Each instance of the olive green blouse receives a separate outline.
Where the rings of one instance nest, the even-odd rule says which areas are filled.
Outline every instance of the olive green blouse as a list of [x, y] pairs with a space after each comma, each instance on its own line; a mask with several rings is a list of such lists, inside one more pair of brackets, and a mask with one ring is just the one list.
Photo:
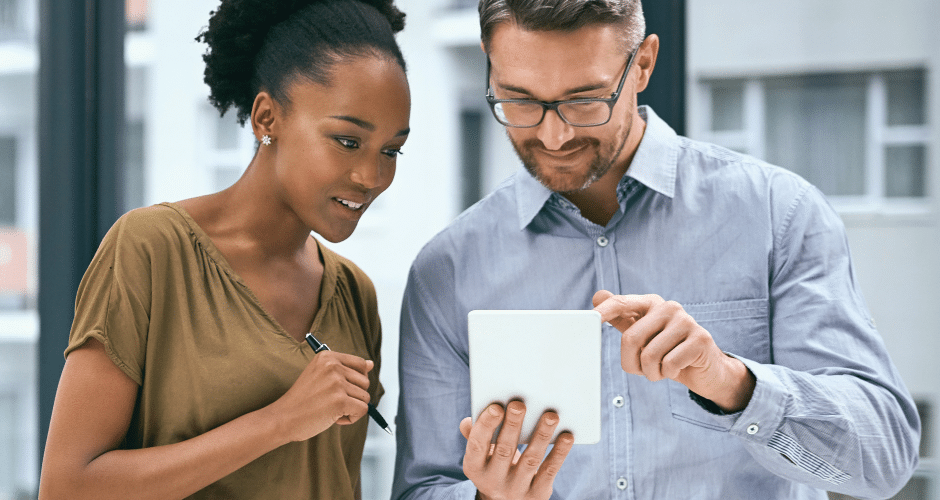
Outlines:
[[[314, 355], [309, 346], [290, 337], [271, 317], [194, 220], [178, 205], [166, 203], [131, 211], [119, 219], [104, 238], [78, 289], [75, 318], [66, 355], [92, 337], [100, 341], [115, 364], [141, 387], [123, 448], [134, 449], [169, 444], [189, 439], [272, 402], [285, 393]], [[282, 445], [189, 498], [200, 499], [353, 499], [369, 420], [364, 417], [352, 425], [332, 427], [309, 440]], [[376, 363], [369, 375], [372, 403], [376, 405], [383, 392], [379, 378], [381, 332], [374, 286], [361, 269], [318, 243], [324, 267], [319, 306], [311, 331], [334, 351], [354, 354]]]

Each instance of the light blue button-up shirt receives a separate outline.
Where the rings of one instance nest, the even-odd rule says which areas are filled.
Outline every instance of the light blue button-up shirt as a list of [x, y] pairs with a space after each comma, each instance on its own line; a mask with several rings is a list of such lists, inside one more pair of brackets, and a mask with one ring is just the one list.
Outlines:
[[916, 466], [920, 424], [915, 407], [874, 326], [854, 276], [842, 222], [818, 190], [794, 174], [724, 148], [680, 137], [648, 108], [640, 108], [648, 128], [618, 191], [620, 209], [604, 228], [586, 220], [570, 202], [545, 188], [522, 169], [425, 245], [411, 269], [403, 302], [399, 363], [401, 388], [397, 426], [398, 454], [392, 498], [427, 499], [472, 499], [476, 490], [461, 472], [466, 442], [457, 427], [470, 412], [467, 313], [475, 309], [590, 309], [593, 292], [604, 288], [616, 294], [656, 294], [679, 303], [712, 335], [720, 349], [741, 359], [758, 380], [751, 401], [743, 411], [723, 416], [709, 411], [681, 385], [671, 380], [655, 382], [623, 372], [620, 362], [620, 332], [604, 324], [602, 363], [602, 437], [596, 445], [574, 445], [555, 481], [553, 499], [826, 499], [825, 489], [865, 498], [890, 496], [904, 485]]

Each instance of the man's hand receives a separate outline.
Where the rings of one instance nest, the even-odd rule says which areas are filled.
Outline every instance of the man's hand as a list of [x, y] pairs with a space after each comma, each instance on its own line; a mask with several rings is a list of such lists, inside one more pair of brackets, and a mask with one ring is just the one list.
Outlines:
[[738, 360], [723, 353], [709, 333], [703, 328], [675, 301], [667, 301], [656, 295], [615, 295], [603, 289], [593, 296], [594, 309], [601, 313], [602, 321], [608, 322], [622, 332], [621, 347], [621, 367], [628, 373], [644, 376], [653, 382], [668, 378], [683, 384], [695, 393], [713, 402], [726, 412], [738, 411], [747, 406], [753, 392], [755, 381], [753, 374]]
[[[574, 441], [570, 433], [564, 432], [559, 435], [551, 452], [545, 458], [545, 453], [558, 423], [558, 416], [553, 411], [543, 414], [524, 453], [518, 453], [518, 444], [526, 406], [519, 401], [511, 401], [505, 412], [499, 404], [492, 404], [483, 411], [474, 425], [469, 416], [460, 423], [460, 431], [468, 440], [463, 463], [464, 474], [473, 482], [478, 491], [477, 498], [483, 500], [508, 500], [549, 499], [553, 490], [553, 482]], [[493, 435], [500, 424], [502, 425], [495, 445], [491, 444]]]

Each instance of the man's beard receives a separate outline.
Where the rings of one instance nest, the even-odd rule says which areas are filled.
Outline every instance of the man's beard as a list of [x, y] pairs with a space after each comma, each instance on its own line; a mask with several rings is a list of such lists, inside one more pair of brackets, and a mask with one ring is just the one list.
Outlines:
[[510, 141], [527, 171], [538, 181], [552, 191], [560, 193], [566, 193], [584, 190], [607, 173], [611, 168], [623, 149], [628, 134], [625, 134], [619, 144], [613, 143], [602, 144], [599, 139], [592, 137], [575, 138], [561, 146], [558, 152], [574, 151], [585, 147], [593, 151], [593, 155], [588, 159], [579, 161], [587, 161], [587, 169], [574, 170], [578, 165], [568, 165], [566, 171], [570, 175], [562, 175], [558, 170], [549, 168], [541, 168], [533, 150], [544, 147], [541, 141], [535, 138], [527, 140], [519, 144], [510, 136]]

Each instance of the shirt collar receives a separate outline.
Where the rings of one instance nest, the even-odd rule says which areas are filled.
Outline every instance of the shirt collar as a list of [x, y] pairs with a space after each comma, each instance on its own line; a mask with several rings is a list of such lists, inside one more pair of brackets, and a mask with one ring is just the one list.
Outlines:
[[[638, 111], [647, 124], [644, 134], [631, 164], [624, 177], [631, 178], [651, 189], [670, 198], [674, 197], [678, 154], [678, 137], [674, 130], [648, 106], [639, 106]], [[520, 230], [528, 226], [552, 196], [552, 192], [524, 170], [516, 173], [516, 195]]]

